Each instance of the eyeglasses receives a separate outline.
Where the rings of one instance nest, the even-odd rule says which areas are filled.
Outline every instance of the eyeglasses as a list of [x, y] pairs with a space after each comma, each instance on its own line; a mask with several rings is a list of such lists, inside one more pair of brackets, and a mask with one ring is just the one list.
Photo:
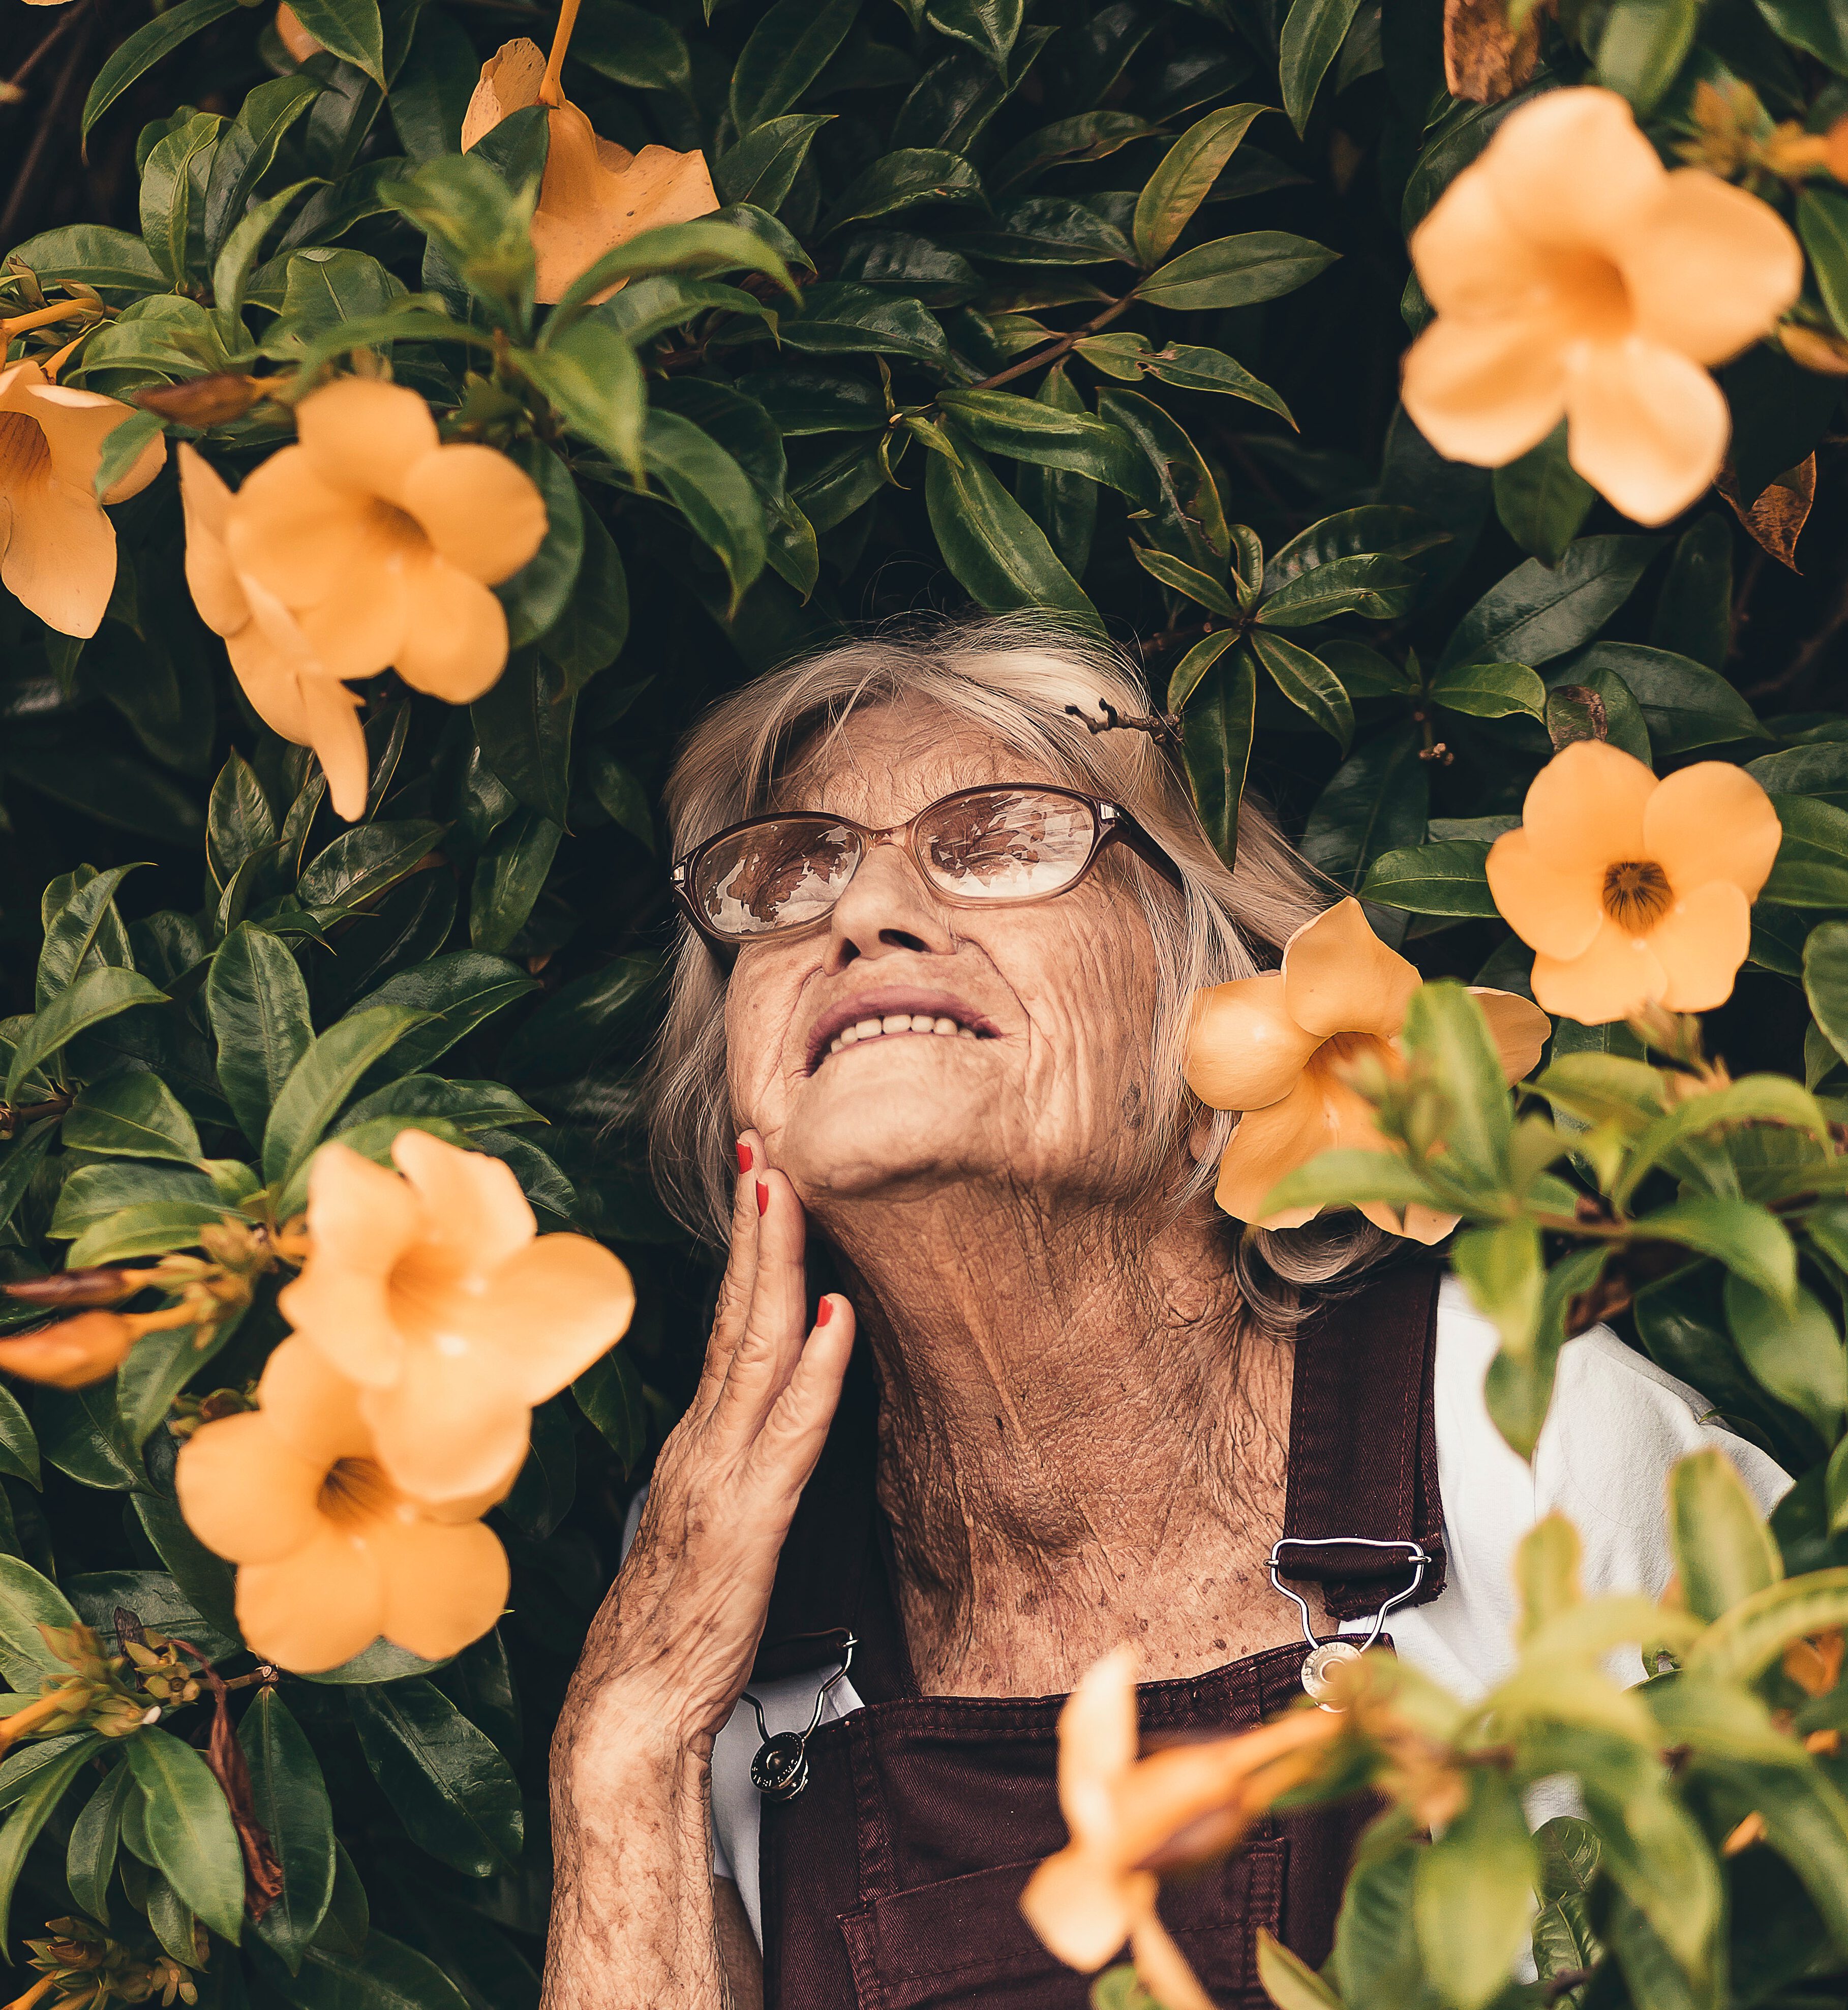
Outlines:
[[974, 908], [1024, 904], [1067, 893], [1080, 883], [1113, 841], [1125, 843], [1179, 887], [1179, 868], [1123, 805], [1069, 790], [1034, 785], [1001, 785], [959, 790], [932, 803], [906, 823], [875, 830], [846, 818], [814, 812], [772, 813], [731, 826], [703, 842], [673, 866], [672, 886], [696, 929], [721, 946], [822, 925], [871, 847], [902, 841], [933, 893], [950, 904]]

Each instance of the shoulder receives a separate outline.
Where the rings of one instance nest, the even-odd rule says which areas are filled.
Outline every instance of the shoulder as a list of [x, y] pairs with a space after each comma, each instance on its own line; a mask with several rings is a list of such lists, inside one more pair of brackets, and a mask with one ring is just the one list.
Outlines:
[[1586, 1545], [1586, 1589], [1652, 1589], [1666, 1579], [1665, 1491], [1669, 1470], [1680, 1457], [1706, 1447], [1719, 1447], [1730, 1459], [1764, 1511], [1768, 1512], [1792, 1482], [1768, 1456], [1714, 1421], [1711, 1406], [1701, 1394], [1599, 1326], [1568, 1341], [1561, 1352], [1552, 1402], [1531, 1468], [1508, 1449], [1490, 1419], [1483, 1394], [1484, 1379], [1499, 1344], [1495, 1328], [1473, 1307], [1461, 1284], [1452, 1277], [1441, 1287], [1435, 1389], [1441, 1481], [1449, 1525], [1518, 1522], [1515, 1534], [1555, 1509], [1572, 1518]]

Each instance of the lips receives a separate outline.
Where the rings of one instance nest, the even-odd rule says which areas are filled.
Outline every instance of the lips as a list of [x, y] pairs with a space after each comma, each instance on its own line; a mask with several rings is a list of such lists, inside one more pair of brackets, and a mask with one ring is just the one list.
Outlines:
[[988, 1017], [950, 994], [935, 991], [886, 989], [871, 992], [839, 1001], [821, 1013], [809, 1035], [807, 1046], [807, 1072], [812, 1075], [831, 1055], [877, 1039], [923, 1036], [945, 1039], [990, 1039], [1001, 1037], [999, 1030]]

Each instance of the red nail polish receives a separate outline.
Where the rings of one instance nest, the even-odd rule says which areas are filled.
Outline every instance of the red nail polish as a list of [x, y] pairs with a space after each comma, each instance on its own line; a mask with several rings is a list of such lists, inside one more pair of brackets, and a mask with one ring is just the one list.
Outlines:
[[751, 1171], [754, 1163], [752, 1149], [741, 1139], [736, 1143], [736, 1149], [738, 1169], [740, 1175]]
[[759, 1180], [756, 1185], [756, 1195], [757, 1210], [761, 1216], [767, 1212], [770, 1198], [770, 1191], [766, 1182]]
[[830, 1321], [834, 1310], [831, 1298], [823, 1297], [820, 1302], [815, 1323], [817, 1329], [826, 1326]]

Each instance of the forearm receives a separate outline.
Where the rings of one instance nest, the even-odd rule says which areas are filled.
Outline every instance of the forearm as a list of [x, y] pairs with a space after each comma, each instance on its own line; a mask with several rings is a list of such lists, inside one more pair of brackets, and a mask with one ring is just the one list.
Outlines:
[[554, 1742], [552, 1787], [555, 1877], [541, 2010], [723, 2010], [729, 1998], [715, 1925], [709, 1833], [708, 1757], [705, 1749], [663, 1737], [658, 1728], [635, 1723], [587, 1726], [583, 1713], [568, 1707]]

